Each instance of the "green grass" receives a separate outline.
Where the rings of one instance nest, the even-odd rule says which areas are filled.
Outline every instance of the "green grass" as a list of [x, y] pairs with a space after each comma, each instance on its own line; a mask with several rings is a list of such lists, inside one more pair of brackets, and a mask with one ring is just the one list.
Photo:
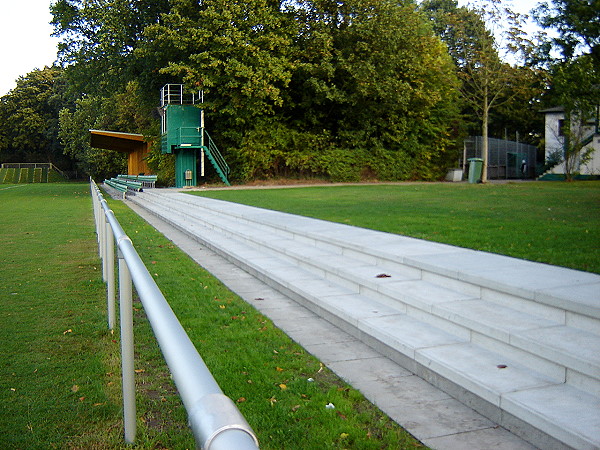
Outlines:
[[[3, 211], [0, 217], [0, 351], [2, 355], [0, 362], [0, 448], [22, 449], [77, 448], [124, 448], [122, 436], [118, 332], [114, 336], [107, 330], [105, 286], [101, 279], [88, 184], [28, 184], [0, 188], [0, 202]], [[138, 396], [140, 424], [139, 438], [140, 448], [160, 448], [161, 442], [173, 448], [190, 448], [191, 437], [185, 426], [185, 414], [167, 376], [158, 377], [156, 382], [145, 381], [150, 367], [160, 356], [147, 324], [142, 318], [137, 339], [139, 386], [148, 395]], [[169, 418], [160, 421], [157, 416]]]
[[68, 181], [57, 170], [45, 168], [22, 168], [18, 169], [12, 168], [4, 168], [0, 169], [0, 184], [16, 184], [39, 183], [62, 183]]
[[[92, 449], [129, 448], [122, 441], [119, 346], [118, 331], [111, 335], [106, 326], [105, 286], [101, 279], [88, 185], [84, 184], [32, 184], [0, 187], [0, 248], [0, 350], [3, 356], [0, 365], [0, 447], [26, 449]], [[421, 445], [287, 337], [267, 319], [227, 289], [119, 201], [109, 201], [113, 210], [225, 393], [233, 399], [253, 427], [264, 449], [391, 448], [413, 448]], [[140, 304], [137, 300], [134, 313], [138, 420], [138, 439], [134, 448], [194, 448], [194, 442], [186, 423], [186, 416]], [[337, 406], [334, 410], [324, 408], [329, 401]]]
[[0, 391], [1, 402], [0, 439], [3, 448], [48, 448], [64, 446], [86, 433], [85, 428], [90, 421], [100, 427], [108, 417], [118, 414], [119, 409], [108, 397], [104, 387], [107, 369], [103, 360], [113, 347], [104, 326], [101, 299], [104, 287], [98, 274], [92, 222], [89, 217], [90, 204], [83, 185], [55, 186], [51, 189], [32, 185], [19, 185], [0, 189], [2, 212], [0, 216], [0, 245], [2, 249], [0, 268], [0, 315], [2, 322], [0, 329], [1, 362]]
[[420, 184], [341, 186], [276, 189], [205, 191], [195, 194], [323, 219], [393, 233], [582, 270], [600, 273], [600, 181], [584, 182], [550, 182], [473, 185], [465, 184]]

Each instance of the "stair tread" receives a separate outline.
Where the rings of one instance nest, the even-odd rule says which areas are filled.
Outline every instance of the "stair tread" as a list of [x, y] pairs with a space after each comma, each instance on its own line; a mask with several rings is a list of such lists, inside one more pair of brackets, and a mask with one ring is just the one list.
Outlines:
[[534, 330], [525, 330], [515, 334], [511, 339], [514, 344], [524, 348], [528, 348], [539, 355], [563, 364], [589, 376], [598, 378], [600, 374], [600, 335], [564, 325]]
[[516, 333], [533, 330], [537, 333], [541, 328], [557, 326], [556, 322], [521, 312], [504, 306], [480, 299], [469, 299], [466, 300], [442, 303], [433, 307], [433, 312], [442, 317], [507, 343], [511, 343], [511, 336]]
[[368, 333], [390, 347], [414, 359], [416, 351], [425, 348], [444, 346], [452, 344], [465, 343], [466, 341], [452, 334], [439, 329], [418, 320], [406, 314], [397, 314], [380, 317], [373, 317], [365, 318], [360, 321], [359, 327], [363, 332]]
[[421, 268], [468, 282], [479, 283], [483, 286], [592, 317], [600, 320], [600, 275], [536, 263], [489, 253], [475, 251], [398, 235], [333, 223], [315, 219], [240, 205], [202, 197], [179, 194], [172, 198], [190, 197], [185, 203], [206, 208], [218, 214], [232, 215], [251, 221], [293, 232], [303, 233], [313, 239], [320, 239], [330, 245], [344, 244], [356, 251], [401, 263], [409, 263]]
[[513, 392], [505, 394], [502, 399], [502, 407], [508, 412], [519, 417], [527, 417], [529, 423], [541, 430], [576, 448], [596, 449], [600, 447], [600, 398], [568, 385], [560, 384]]
[[482, 348], [472, 343], [459, 343], [451, 345], [421, 349], [417, 351], [415, 357], [417, 361], [448, 379], [478, 395], [496, 406], [500, 406], [501, 396], [507, 393], [551, 385], [558, 384], [558, 381], [533, 371], [497, 353]]

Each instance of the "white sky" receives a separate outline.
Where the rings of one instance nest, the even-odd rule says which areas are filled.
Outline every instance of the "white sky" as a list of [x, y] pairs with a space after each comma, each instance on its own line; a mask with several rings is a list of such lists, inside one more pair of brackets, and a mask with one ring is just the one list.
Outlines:
[[[530, 15], [530, 11], [538, 5], [542, 0], [501, 0], [503, 4], [509, 5], [511, 9], [517, 13]], [[476, 3], [476, 0], [458, 0], [459, 6], [462, 6], [471, 4]], [[536, 25], [534, 25], [533, 21], [530, 17], [529, 21], [531, 24], [532, 28], [536, 28]], [[545, 0], [550, 4], [552, 4], [552, 0]]]
[[[2, 8], [0, 19], [0, 96], [4, 95], [16, 86], [16, 80], [19, 76], [23, 76], [35, 69], [41, 69], [47, 65], [52, 65], [56, 58], [57, 48], [57, 39], [51, 37], [52, 27], [49, 23], [52, 19], [48, 8], [53, 0], [1, 0]], [[506, 0], [518, 12], [526, 13], [537, 4], [539, 0]], [[470, 0], [459, 0], [459, 5], [468, 4]]]
[[49, 23], [52, 19], [49, 10], [51, 0], [1, 0], [2, 13], [0, 15], [0, 97], [16, 86], [16, 79], [28, 73], [37, 68], [41, 69], [47, 65], [52, 65], [56, 58], [57, 48], [57, 39], [51, 37], [52, 27]]
[[[509, 4], [511, 8], [515, 11], [521, 13], [527, 13], [537, 5], [537, 4], [543, 0], [503, 0], [503, 3]], [[470, 3], [475, 3], [477, 0], [458, 0], [459, 6], [467, 5]], [[549, 0], [545, 0], [549, 3], [552, 2]]]

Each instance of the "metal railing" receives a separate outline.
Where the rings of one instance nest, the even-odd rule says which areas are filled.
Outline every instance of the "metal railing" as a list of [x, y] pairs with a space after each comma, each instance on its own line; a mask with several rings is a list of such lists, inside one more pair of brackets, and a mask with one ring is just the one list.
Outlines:
[[177, 104], [181, 105], [186, 104], [195, 104], [201, 101], [202, 94], [199, 91], [198, 94], [192, 93], [184, 93], [184, 86], [181, 84], [167, 84], [161, 88], [161, 106], [163, 107], [168, 104]]
[[218, 148], [206, 130], [204, 130], [205, 135], [208, 141], [208, 145], [205, 144], [209, 150], [223, 174], [228, 178], [230, 174], [230, 168], [223, 157]]
[[177, 128], [178, 136], [177, 144], [183, 146], [202, 146], [202, 127], [181, 127]]
[[188, 414], [189, 422], [199, 448], [214, 450], [237, 449], [258, 449], [258, 439], [231, 399], [224, 395], [158, 287], [141, 260], [130, 239], [124, 232], [95, 182], [89, 179], [104, 279], [107, 284], [108, 327], [113, 330], [116, 322], [115, 299], [115, 243], [118, 250], [119, 292], [125, 440], [129, 443], [134, 443], [136, 431], [133, 330], [132, 282], [135, 287]]

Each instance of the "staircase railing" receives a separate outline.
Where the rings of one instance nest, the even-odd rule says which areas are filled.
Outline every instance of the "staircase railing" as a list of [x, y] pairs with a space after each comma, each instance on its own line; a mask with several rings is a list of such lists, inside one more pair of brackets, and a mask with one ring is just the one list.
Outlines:
[[204, 145], [207, 149], [207, 155], [211, 160], [216, 167], [218, 171], [226, 185], [230, 185], [228, 180], [230, 173], [230, 168], [223, 157], [218, 148], [206, 130], [204, 130], [205, 138]]
[[[598, 130], [594, 130], [594, 131], [581, 140], [580, 147], [581, 147], [577, 153], [581, 153], [586, 146], [592, 143], [594, 137], [598, 134]], [[564, 157], [558, 162], [550, 167], [540, 175], [537, 178], [538, 181], [549, 175], [551, 175], [554, 173], [552, 171], [558, 166], [565, 163]], [[567, 150], [566, 148], [568, 144], [566, 138], [563, 144], [563, 155]]]

